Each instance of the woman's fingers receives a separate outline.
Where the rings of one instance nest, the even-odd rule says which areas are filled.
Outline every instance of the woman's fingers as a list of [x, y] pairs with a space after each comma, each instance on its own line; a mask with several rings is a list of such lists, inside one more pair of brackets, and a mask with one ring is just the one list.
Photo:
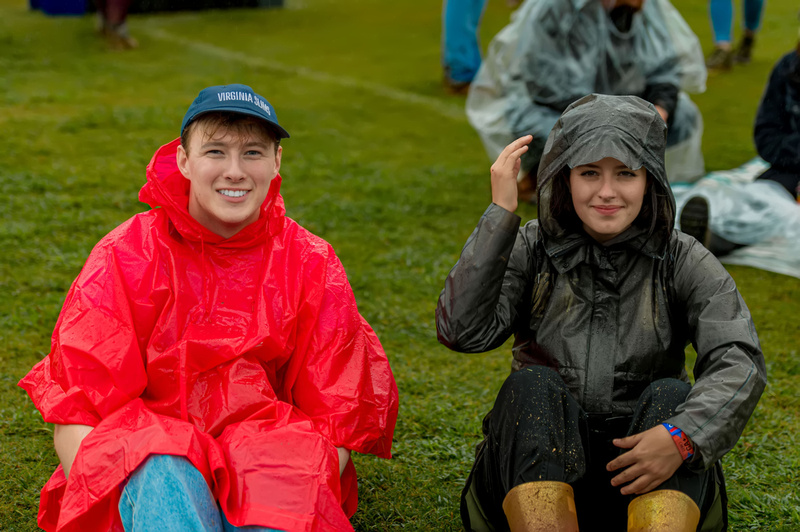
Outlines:
[[521, 157], [528, 149], [528, 145], [532, 139], [532, 135], [527, 135], [514, 141], [506, 146], [490, 169], [491, 177], [493, 202], [511, 212], [515, 211], [517, 207], [517, 178], [521, 165]]
[[506, 159], [512, 159], [520, 156], [527, 151], [528, 147], [527, 145], [532, 141], [532, 135], [527, 135], [517, 139], [505, 147], [498, 158], [498, 160], [505, 158]]

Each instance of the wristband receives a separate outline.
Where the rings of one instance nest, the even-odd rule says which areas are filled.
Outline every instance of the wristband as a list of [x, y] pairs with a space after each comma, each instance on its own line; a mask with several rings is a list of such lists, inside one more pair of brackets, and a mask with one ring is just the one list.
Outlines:
[[685, 435], [681, 429], [665, 422], [664, 421], [663, 425], [668, 431], [676, 445], [684, 461], [688, 460], [694, 456], [694, 447], [690, 439]]

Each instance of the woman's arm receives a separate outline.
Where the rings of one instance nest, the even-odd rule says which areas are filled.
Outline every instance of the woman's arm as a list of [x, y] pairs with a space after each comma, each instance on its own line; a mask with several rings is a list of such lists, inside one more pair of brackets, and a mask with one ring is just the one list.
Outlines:
[[520, 218], [512, 212], [517, 206], [516, 176], [520, 166], [520, 159], [532, 137], [528, 135], [517, 140], [505, 148], [492, 167], [492, 187], [493, 203], [486, 211], [464, 246], [459, 260], [448, 275], [436, 309], [436, 322], [439, 341], [451, 349], [461, 352], [483, 352], [497, 347], [509, 337], [517, 318], [517, 307], [523, 299], [528, 282], [530, 264], [528, 243], [521, 232], [518, 238]]
[[766, 370], [764, 358], [750, 312], [727, 271], [712, 254], [694, 241], [680, 237], [673, 249], [676, 259], [674, 278], [677, 301], [683, 303], [682, 314], [686, 316], [691, 340], [698, 355], [693, 370], [695, 382], [685, 402], [679, 407], [675, 416], [665, 421], [679, 428], [691, 439], [702, 460], [697, 462], [699, 467], [709, 468], [734, 446], [751, 416], [766, 385]]
[[93, 429], [91, 426], [75, 424], [69, 425], [62, 425], [56, 424], [54, 427], [54, 445], [66, 477], [68, 478], [73, 463], [82, 441]]

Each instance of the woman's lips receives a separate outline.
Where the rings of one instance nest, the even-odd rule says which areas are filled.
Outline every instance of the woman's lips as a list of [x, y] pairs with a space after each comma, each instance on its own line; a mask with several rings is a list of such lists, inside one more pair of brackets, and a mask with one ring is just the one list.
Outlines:
[[596, 206], [592, 207], [601, 215], [612, 215], [619, 211], [622, 208], [619, 206]]

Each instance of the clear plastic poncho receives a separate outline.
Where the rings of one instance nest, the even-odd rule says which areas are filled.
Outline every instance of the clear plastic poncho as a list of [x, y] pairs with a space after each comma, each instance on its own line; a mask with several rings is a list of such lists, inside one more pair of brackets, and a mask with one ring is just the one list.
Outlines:
[[671, 121], [666, 154], [667, 173], [671, 181], [691, 181], [705, 173], [701, 150], [702, 118], [697, 108], [683, 91], [701, 92], [705, 91], [706, 72], [701, 49], [697, 38], [675, 8], [666, 0], [646, 0], [642, 10], [634, 15], [630, 31], [622, 32], [617, 29], [600, 0], [527, 0], [512, 16], [511, 22], [495, 36], [468, 95], [466, 111], [470, 122], [480, 135], [490, 158], [494, 160], [508, 143], [526, 133], [535, 136], [522, 167], [525, 172], [535, 169], [548, 135], [561, 113], [570, 103], [590, 93], [642, 96], [649, 85], [671, 84], [681, 89], [675, 114]]
[[770, 180], [754, 180], [769, 167], [767, 162], [757, 157], [740, 167], [731, 170], [711, 172], [693, 185], [676, 184], [672, 187], [679, 213], [689, 198], [702, 195], [709, 203], [709, 225], [713, 233], [733, 243], [743, 246], [719, 258], [722, 263], [749, 266], [800, 278], [800, 206], [780, 184]]

